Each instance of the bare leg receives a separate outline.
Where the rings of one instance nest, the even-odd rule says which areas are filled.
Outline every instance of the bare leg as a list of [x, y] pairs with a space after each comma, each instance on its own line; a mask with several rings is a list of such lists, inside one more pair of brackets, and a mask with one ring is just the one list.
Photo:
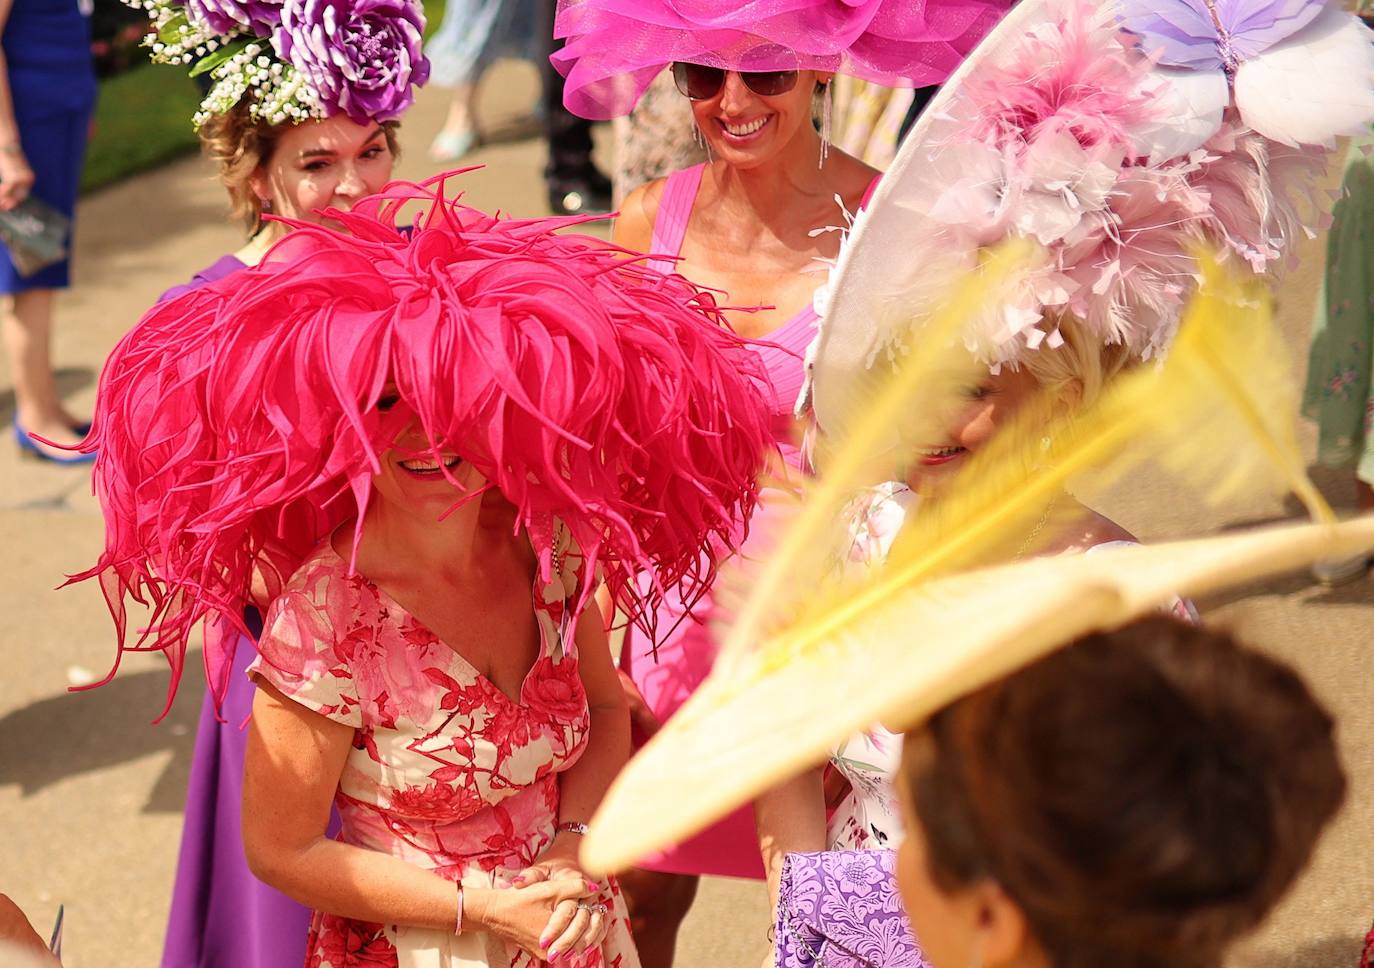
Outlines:
[[633, 869], [618, 876], [625, 896], [634, 939], [643, 968], [672, 968], [679, 929], [696, 896], [699, 880], [697, 876], [672, 874]]
[[[50, 351], [55, 292], [50, 289], [33, 289], [5, 298], [0, 310], [0, 326], [9, 360], [16, 401], [16, 420], [23, 429], [62, 444], [75, 444], [81, 438], [71, 429], [76, 420], [66, 410], [59, 398], [53, 374]], [[51, 451], [54, 455], [63, 456], [61, 451]]]
[[467, 152], [477, 141], [475, 106], [477, 87], [472, 82], [454, 87], [444, 125], [436, 136], [430, 148], [431, 159], [438, 161], [448, 161], [455, 160]]

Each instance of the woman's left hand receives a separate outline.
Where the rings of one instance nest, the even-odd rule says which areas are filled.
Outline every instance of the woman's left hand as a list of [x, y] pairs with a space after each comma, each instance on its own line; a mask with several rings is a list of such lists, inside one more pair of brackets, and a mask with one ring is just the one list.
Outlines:
[[512, 887], [521, 887], [547, 880], [576, 879], [590, 881], [583, 872], [577, 860], [578, 834], [560, 833], [535, 863], [526, 868], [516, 875], [512, 882]]
[[[552, 961], [571, 952], [579, 952], [600, 946], [606, 935], [611, 922], [607, 904], [597, 898], [590, 898], [582, 901], [564, 900], [554, 910], [540, 938], [546, 960]], [[579, 834], [560, 834], [536, 863], [522, 871], [513, 879], [512, 886], [521, 887], [549, 880], [578, 880], [590, 885], [598, 883], [586, 875], [577, 860]]]
[[11, 210], [28, 196], [35, 179], [34, 174], [22, 150], [17, 144], [0, 146], [0, 210]]

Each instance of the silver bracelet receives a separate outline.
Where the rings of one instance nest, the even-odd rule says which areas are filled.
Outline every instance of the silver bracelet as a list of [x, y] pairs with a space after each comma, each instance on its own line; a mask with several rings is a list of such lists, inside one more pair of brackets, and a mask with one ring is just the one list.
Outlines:
[[589, 829], [587, 824], [579, 822], [565, 822], [557, 825], [556, 829], [556, 833], [571, 833], [581, 835], [585, 835]]

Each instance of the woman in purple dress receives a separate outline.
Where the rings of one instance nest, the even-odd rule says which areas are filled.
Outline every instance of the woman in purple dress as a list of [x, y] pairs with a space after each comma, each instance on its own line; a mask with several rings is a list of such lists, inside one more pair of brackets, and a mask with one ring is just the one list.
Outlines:
[[[246, 637], [238, 645], [232, 667], [222, 671], [228, 682], [220, 710], [208, 697], [200, 714], [185, 812], [185, 823], [163, 959], [163, 968], [263, 968], [302, 961], [311, 912], [251, 875], [244, 858], [240, 827], [240, 800], [247, 721], [256, 689], [245, 673], [257, 651]], [[259, 263], [290, 226], [263, 219], [265, 213], [318, 222], [317, 209], [348, 209], [359, 199], [380, 190], [390, 179], [396, 154], [396, 123], [359, 125], [342, 115], [278, 129], [249, 119], [243, 110], [207, 120], [200, 133], [207, 152], [217, 162], [235, 214], [246, 222], [252, 234], [244, 246], [196, 273], [189, 283], [172, 288], [161, 299], [166, 300]], [[249, 624], [256, 629], [259, 619], [253, 614]]]
[[[428, 69], [417, 48], [407, 76], [394, 73], [389, 90], [359, 90], [355, 79], [344, 104], [330, 100], [327, 90], [347, 88], [350, 82], [342, 76], [306, 83], [313, 107], [292, 112], [289, 92], [269, 80], [235, 97], [232, 72], [210, 71], [212, 86], [196, 120], [203, 150], [214, 162], [229, 197], [231, 216], [245, 227], [248, 242], [162, 295], [161, 302], [260, 263], [292, 227], [269, 216], [318, 223], [323, 209], [350, 210], [358, 200], [381, 190], [391, 179], [397, 148], [398, 117], [411, 102], [413, 86], [424, 82]], [[163, 968], [272, 968], [302, 962], [311, 914], [307, 909], [256, 879], [247, 868], [240, 829], [241, 794], [247, 720], [256, 690], [245, 671], [257, 653], [254, 641], [241, 637], [230, 665], [210, 671], [215, 695], [204, 702], [198, 726], [185, 811], [185, 823], [162, 962]], [[264, 47], [269, 78], [299, 78], [307, 66], [277, 39], [263, 36], [271, 25], [256, 22], [248, 26], [217, 22], [203, 27], [231, 39], [255, 32], [250, 41]], [[416, 44], [423, 21], [417, 5], [407, 5], [394, 21], [372, 16], [371, 32], [391, 32]], [[260, 616], [251, 608], [246, 616], [249, 629], [260, 629]]]

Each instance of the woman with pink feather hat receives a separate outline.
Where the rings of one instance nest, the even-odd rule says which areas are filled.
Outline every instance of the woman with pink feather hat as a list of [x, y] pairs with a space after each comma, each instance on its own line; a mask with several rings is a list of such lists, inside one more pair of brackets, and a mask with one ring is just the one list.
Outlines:
[[[629, 719], [596, 600], [599, 592], [649, 628], [664, 594], [691, 601], [706, 586], [755, 502], [757, 471], [770, 444], [760, 364], [725, 326], [710, 297], [572, 232], [581, 220], [499, 220], [444, 197], [442, 175], [430, 186], [399, 184], [317, 224], [300, 222], [262, 263], [159, 304], [121, 341], [102, 372], [95, 427], [85, 447], [99, 450], [94, 481], [106, 518], [106, 549], [82, 578], [99, 578], [124, 647], [165, 651], [177, 679], [193, 627], [207, 626], [205, 666], [220, 698], [249, 602], [266, 608], [251, 675], [256, 684], [244, 766], [243, 847], [254, 875], [314, 911], [306, 963], [344, 968], [532, 968], [552, 961], [571, 968], [634, 968], [638, 963], [617, 883], [586, 878], [575, 857], [586, 822], [629, 751]], [[152, 604], [133, 647], [124, 642], [128, 601]], [[414, 228], [397, 227], [398, 212], [420, 204]], [[326, 833], [331, 802], [343, 823], [337, 838]]]

